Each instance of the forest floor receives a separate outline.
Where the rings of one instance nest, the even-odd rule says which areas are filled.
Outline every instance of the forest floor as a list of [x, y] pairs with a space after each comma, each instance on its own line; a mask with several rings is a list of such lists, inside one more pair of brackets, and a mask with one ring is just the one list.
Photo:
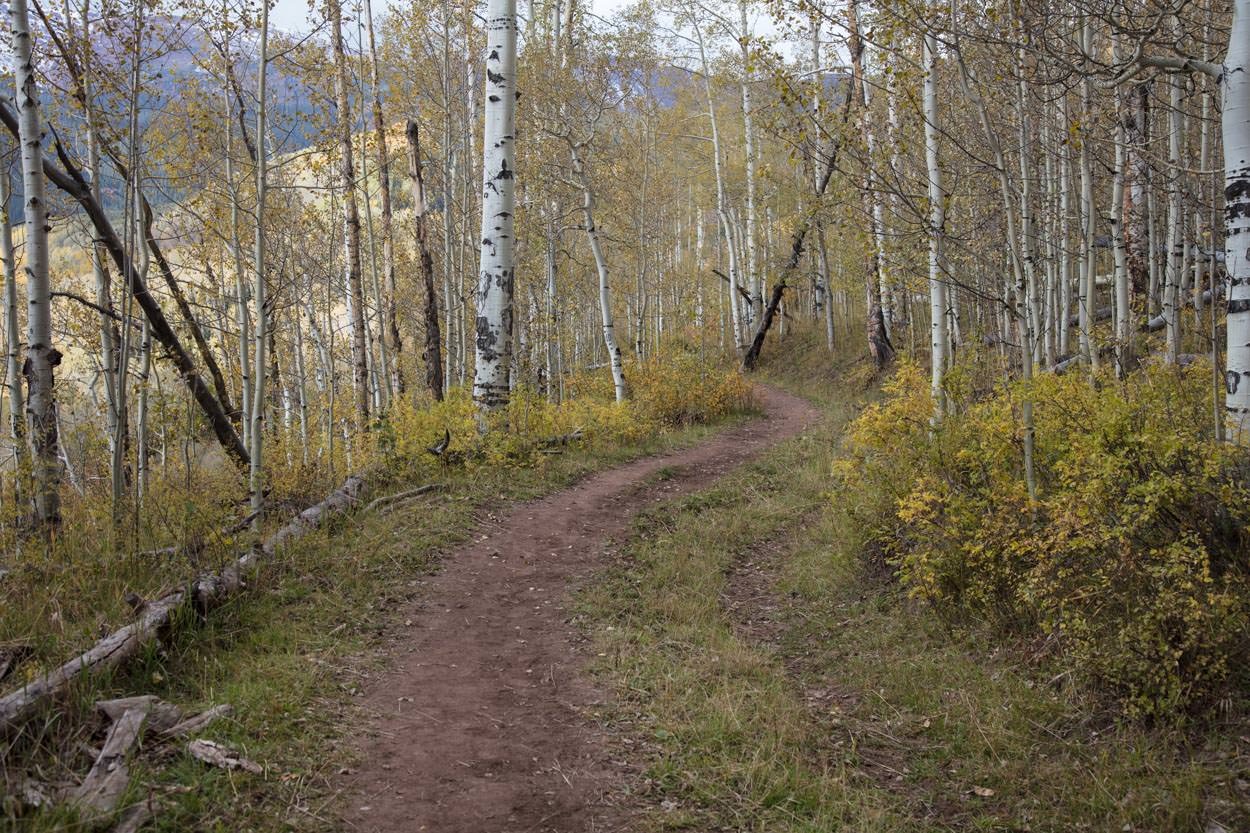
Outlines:
[[[831, 359], [823, 339], [794, 335], [758, 388], [764, 413], [691, 428], [606, 453], [571, 449], [534, 468], [446, 472], [443, 491], [397, 512], [362, 512], [313, 535], [257, 577], [257, 591], [126, 673], [82, 694], [81, 712], [98, 697], [146, 692], [194, 709], [230, 702], [234, 715], [213, 725], [208, 735], [263, 765], [263, 775], [208, 768], [173, 750], [139, 756], [131, 798], [156, 804], [153, 831], [354, 831], [654, 833], [785, 833], [965, 831], [1089, 831], [1216, 833], [1250, 830], [1250, 719], [1236, 707], [1153, 728], [1123, 721], [1043, 646], [1012, 642], [972, 622], [953, 625], [912, 601], [858, 547], [831, 474], [846, 423], [875, 395], [874, 375], [862, 361]], [[53, 731], [63, 716], [54, 716], [35, 767], [52, 784], [84, 768], [94, 730]], [[85, 830], [59, 811], [19, 820], [19, 831]]]
[[604, 697], [585, 672], [588, 642], [570, 611], [572, 594], [605, 564], [639, 511], [705, 488], [734, 468], [815, 422], [819, 413], [809, 402], [769, 387], [757, 387], [764, 416], [725, 431], [692, 448], [646, 458], [592, 476], [555, 495], [513, 507], [479, 530], [472, 541], [443, 555], [441, 572], [429, 581], [388, 640], [389, 668], [364, 684], [364, 706], [371, 718], [360, 734], [357, 766], [346, 774], [345, 822], [353, 828], [372, 831], [433, 831], [459, 833], [632, 830], [632, 806], [624, 794], [636, 774], [632, 762], [615, 754], [595, 721]]

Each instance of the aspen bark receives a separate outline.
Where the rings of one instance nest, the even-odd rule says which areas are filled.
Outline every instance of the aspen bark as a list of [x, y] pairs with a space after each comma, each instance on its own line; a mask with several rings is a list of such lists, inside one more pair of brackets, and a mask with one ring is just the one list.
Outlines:
[[1228, 439], [1239, 444], [1250, 442], [1250, 0], [1234, 0], [1228, 48], [1221, 77], [1222, 109], [1222, 132], [1225, 166], [1225, 254], [1228, 285], [1226, 380], [1226, 428]]
[[1166, 323], [1166, 362], [1176, 365], [1179, 356], [1181, 331], [1180, 308], [1182, 301], [1183, 262], [1184, 242], [1182, 236], [1181, 178], [1183, 174], [1181, 156], [1183, 121], [1182, 108], [1182, 79], [1174, 75], [1169, 81], [1169, 157], [1165, 280], [1162, 312]]
[[437, 292], [435, 286], [432, 254], [429, 242], [423, 168], [421, 157], [419, 125], [414, 118], [407, 122], [406, 134], [409, 148], [409, 162], [413, 201], [413, 222], [425, 298], [424, 307], [425, 351], [423, 358], [426, 371], [426, 386], [435, 400], [440, 402], [444, 397], [441, 349], [441, 339]]
[[389, 348], [390, 384], [396, 397], [403, 394], [405, 385], [401, 361], [403, 344], [399, 327], [393, 233], [393, 212], [390, 185], [390, 162], [382, 105], [379, 67], [372, 10], [370, 0], [364, 0], [364, 14], [366, 22], [370, 63], [371, 87], [373, 92], [372, 105], [379, 182], [384, 294], [382, 301], [384, 338]]
[[12, 194], [10, 170], [6, 167], [0, 175], [0, 256], [3, 260], [5, 332], [6, 336], [6, 385], [8, 393], [10, 437], [13, 443], [19, 489], [19, 502], [22, 490], [20, 485], [29, 473], [30, 462], [25, 440], [24, 417], [24, 396], [21, 371], [21, 345], [18, 310], [19, 301], [16, 276], [16, 260], [13, 241], [10, 209]]
[[945, 222], [945, 197], [942, 186], [939, 150], [940, 125], [937, 98], [937, 75], [936, 38], [927, 33], [923, 38], [922, 61], [924, 72], [923, 101], [926, 162], [928, 174], [929, 223], [929, 276], [931, 348], [931, 392], [933, 400], [935, 421], [940, 421], [947, 411], [943, 382], [947, 366], [947, 351], [948, 347], [946, 285], [942, 269], [942, 239]]
[[743, 68], [743, 80], [741, 86], [743, 117], [746, 188], [746, 208], [744, 272], [751, 297], [747, 325], [758, 321], [763, 312], [763, 289], [757, 254], [757, 219], [756, 206], [757, 196], [756, 153], [751, 90], [750, 86], [753, 80], [747, 0], [739, 0], [740, 23], [741, 27], [739, 39]]
[[[370, 387], [368, 350], [364, 314], [364, 304], [360, 246], [360, 222], [353, 155], [353, 124], [349, 105], [347, 71], [342, 25], [341, 0], [327, 0], [326, 6], [330, 24], [335, 67], [335, 93], [340, 149], [340, 175], [343, 192], [343, 214], [345, 234], [346, 281], [351, 304], [353, 373], [357, 425], [362, 428], [367, 424], [370, 410]], [[261, 408], [261, 403], [254, 401], [253, 408]]]
[[486, 95], [483, 151], [480, 265], [477, 289], [475, 366], [473, 396], [482, 417], [508, 404], [513, 331], [515, 172], [516, 39], [517, 35], [516, 0], [490, 0], [487, 17]]
[[254, 245], [254, 289], [256, 330], [255, 347], [255, 385], [251, 399], [253, 406], [251, 416], [249, 489], [254, 531], [259, 532], [263, 520], [265, 475], [264, 456], [265, 395], [268, 369], [267, 352], [270, 336], [269, 312], [267, 308], [265, 211], [268, 187], [267, 156], [267, 84], [269, 17], [269, 4], [262, 1], [257, 78], [256, 138], [256, 215]]
[[574, 173], [581, 185], [583, 194], [582, 210], [586, 232], [597, 270], [603, 341], [608, 357], [614, 384], [615, 400], [621, 402], [629, 398], [628, 387], [624, 376], [622, 354], [615, 335], [608, 267], [594, 218], [594, 197], [586, 171], [578, 150], [574, 146], [572, 153]]
[[54, 385], [56, 369], [62, 356], [52, 344], [52, 334], [48, 236], [49, 226], [42, 163], [43, 131], [32, 51], [32, 37], [26, 0], [11, 0], [9, 4], [11, 31], [11, 54], [16, 93], [25, 221], [25, 263], [28, 316], [27, 356], [23, 368], [28, 390], [26, 409], [32, 454], [35, 520], [46, 529], [60, 524], [60, 499], [58, 490], [61, 475]]

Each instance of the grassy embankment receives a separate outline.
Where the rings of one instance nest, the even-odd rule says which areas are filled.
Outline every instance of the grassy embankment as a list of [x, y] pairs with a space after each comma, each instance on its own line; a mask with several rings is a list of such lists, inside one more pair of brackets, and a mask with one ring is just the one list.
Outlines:
[[1006, 831], [1229, 831], [1250, 829], [1250, 730], [1243, 714], [1221, 711], [1163, 729], [1117, 719], [1105, 700], [1063, 672], [1063, 658], [1035, 651], [1032, 642], [1011, 643], [973, 622], [954, 628], [906, 596], [890, 577], [864, 567], [864, 531], [855, 526], [830, 474], [844, 425], [875, 393], [861, 364], [830, 361], [816, 339], [797, 335], [780, 351], [766, 376], [819, 402], [827, 414], [818, 427], [729, 476], [710, 490], [650, 510], [639, 519], [615, 569], [582, 598], [581, 608], [601, 655], [596, 670], [619, 701], [606, 717], [623, 751], [645, 769], [642, 830], [839, 831], [1001, 830]]
[[[349, 741], [361, 716], [352, 709], [367, 670], [381, 662], [374, 651], [408, 599], [420, 594], [424, 578], [437, 568], [439, 552], [469, 537], [479, 518], [505, 503], [530, 499], [565, 487], [588, 473], [631, 459], [698, 442], [727, 423], [745, 418], [736, 397], [743, 389], [730, 373], [684, 361], [635, 372], [640, 395], [626, 410], [611, 405], [598, 378], [582, 386], [582, 397], [561, 414], [544, 413], [522, 434], [503, 436], [484, 450], [487, 457], [442, 467], [420, 460], [424, 443], [437, 434], [427, 425], [414, 437], [399, 437], [396, 463], [379, 476], [369, 498], [412, 488], [414, 477], [440, 482], [441, 489], [393, 510], [362, 511], [340, 519], [280, 552], [249, 580], [250, 589], [201, 623], [188, 622], [124, 672], [79, 686], [72, 701], [32, 722], [5, 752], [0, 784], [9, 795], [23, 778], [32, 777], [50, 789], [77, 782], [87, 770], [105, 729], [90, 712], [96, 699], [150, 693], [192, 711], [226, 702], [235, 712], [199, 735], [227, 745], [266, 767], [264, 776], [213, 769], [187, 757], [180, 744], [146, 747], [134, 758], [132, 788], [123, 806], [153, 795], [158, 813], [145, 831], [336, 830], [331, 812], [335, 769], [350, 763]], [[58, 548], [60, 563], [31, 563], [28, 552], [17, 579], [27, 589], [4, 609], [3, 626], [10, 634], [37, 633], [70, 587], [86, 587], [87, 598], [74, 600], [72, 624], [40, 640], [39, 656], [18, 672], [25, 677], [91, 641], [93, 615], [101, 630], [127, 620], [122, 593], [139, 588], [146, 597], [163, 583], [194, 575], [195, 564], [164, 565], [154, 577], [131, 555], [97, 563], [73, 562]], [[10, 797], [0, 809], [0, 829], [41, 831], [95, 829], [64, 806], [35, 811]], [[553, 454], [532, 453], [533, 441], [565, 423], [586, 427], [586, 439]], [[667, 398], [673, 374], [690, 374], [676, 399]], [[41, 589], [33, 582], [31, 570], [57, 579]], [[472, 420], [463, 402], [448, 418]], [[402, 462], [404, 445], [413, 446], [418, 460]], [[524, 407], [543, 411], [539, 402]]]

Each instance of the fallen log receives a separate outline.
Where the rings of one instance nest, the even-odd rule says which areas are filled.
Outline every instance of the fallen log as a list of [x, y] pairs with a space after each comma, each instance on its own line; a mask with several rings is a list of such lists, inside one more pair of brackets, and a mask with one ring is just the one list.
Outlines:
[[9, 734], [15, 730], [43, 704], [68, 690], [73, 682], [84, 675], [109, 669], [138, 653], [141, 647], [155, 639], [169, 623], [174, 612], [182, 606], [186, 598], [185, 590], [176, 590], [149, 604], [143, 611], [139, 619], [106, 636], [84, 653], [0, 699], [0, 736]]
[[8, 677], [18, 665], [34, 653], [33, 646], [25, 643], [10, 644], [0, 646], [0, 682]]
[[123, 812], [117, 824], [113, 829], [111, 833], [137, 833], [149, 821], [156, 815], [150, 798], [132, 806]]
[[[1095, 323], [1108, 320], [1112, 318], [1114, 313], [1114, 308], [1109, 306], [1104, 307], [1099, 307], [1094, 310], [1091, 319], [1091, 323]], [[1080, 313], [1069, 316], [1069, 325], [1073, 327], [1080, 327]]]
[[127, 759], [130, 751], [138, 742], [152, 703], [141, 702], [126, 711], [112, 726], [103, 747], [83, 782], [73, 790], [69, 798], [70, 803], [98, 814], [107, 814], [113, 811], [129, 786], [130, 777]]
[[351, 475], [341, 487], [320, 503], [306, 509], [287, 524], [275, 532], [259, 546], [242, 555], [231, 565], [219, 573], [201, 578], [194, 582], [191, 589], [191, 596], [195, 609], [202, 615], [227, 600], [243, 587], [245, 575], [284, 544], [297, 539], [320, 526], [327, 517], [343, 513], [356, 504], [365, 487], [365, 479], [359, 475]]
[[[1082, 361], [1082, 354], [1078, 353], [1077, 354], [1061, 359], [1052, 366], [1050, 370], [1057, 375], [1061, 375]], [[1114, 347], [1110, 346], [1104, 346], [1099, 348], [1099, 355], [1100, 359], [1108, 359], [1114, 356]]]
[[356, 504], [365, 488], [365, 478], [359, 475], [351, 475], [341, 487], [320, 503], [308, 508], [274, 533], [259, 546], [245, 553], [221, 572], [199, 578], [188, 587], [176, 589], [144, 605], [137, 620], [102, 638], [89, 650], [16, 690], [0, 698], [0, 737], [12, 734], [43, 705], [68, 691], [74, 682], [90, 674], [116, 667], [139, 653], [141, 648], [159, 638], [188, 604], [201, 615], [220, 605], [242, 589], [245, 575], [282, 545], [292, 542], [320, 526], [328, 518], [346, 511]]
[[543, 439], [540, 443], [541, 448], [552, 448], [566, 446], [572, 443], [581, 441], [584, 436], [584, 429], [580, 426], [573, 431], [569, 433]]
[[147, 709], [147, 729], [153, 732], [162, 733], [184, 721], [184, 714], [180, 708], [153, 695], [143, 695], [102, 701], [98, 701], [95, 705], [96, 710], [113, 722], [120, 721], [127, 711], [138, 708]]
[[364, 511], [368, 512], [387, 507], [393, 503], [417, 496], [423, 495], [439, 488], [439, 484], [427, 484], [416, 488], [377, 498], [368, 504]]
[[229, 770], [240, 769], [255, 774], [263, 774], [263, 768], [258, 764], [211, 740], [198, 739], [190, 742], [187, 746], [187, 753], [204, 763], [217, 767]]
[[[1161, 314], [1154, 316], [1139, 325], [1139, 332], [1156, 332], [1165, 329], [1167, 323], [1167, 319], [1165, 315]], [[1209, 304], [1211, 300], [1211, 290], [1206, 290], [1201, 293], [1203, 305]], [[1192, 308], [1194, 305], [1192, 294], [1183, 301], [1183, 308]], [[1219, 295], [1224, 294], [1220, 290]]]
[[206, 727], [218, 718], [229, 715], [233, 710], [231, 704], [218, 704], [192, 717], [188, 718], [165, 730], [160, 732], [159, 736], [161, 740], [173, 739], [194, 733]]

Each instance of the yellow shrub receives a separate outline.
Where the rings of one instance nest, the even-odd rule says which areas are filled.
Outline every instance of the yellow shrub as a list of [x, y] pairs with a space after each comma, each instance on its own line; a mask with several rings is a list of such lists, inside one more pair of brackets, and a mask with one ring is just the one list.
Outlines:
[[580, 431], [583, 444], [593, 447], [635, 443], [671, 427], [713, 420], [750, 405], [749, 387], [740, 373], [709, 364], [686, 352], [675, 351], [639, 364], [627, 365], [627, 379], [633, 395], [628, 401], [616, 404], [610, 372], [604, 368], [572, 375], [566, 382], [567, 400], [555, 405], [529, 387], [515, 389], [506, 410], [492, 418], [495, 430], [480, 434], [469, 390], [461, 388], [451, 391], [444, 403], [404, 402], [391, 409], [385, 427], [394, 437], [394, 452], [409, 466], [433, 470], [439, 462], [425, 450], [450, 432], [455, 459], [466, 465], [535, 465], [545, 457], [541, 452], [553, 440]]
[[[1040, 376], [1030, 384], [1003, 387], [931, 428], [928, 387], [918, 368], [904, 364], [886, 389], [886, 400], [866, 411], [848, 431], [847, 452], [837, 469], [847, 504], [865, 531], [868, 552], [881, 553], [909, 592], [947, 616], [983, 619], [1001, 628], [1054, 636], [1076, 670], [1103, 685], [1135, 716], [1160, 716], [1210, 700], [1227, 680], [1231, 664], [1243, 658], [1250, 621], [1246, 581], [1250, 561], [1245, 546], [1250, 494], [1234, 466], [1234, 451], [1210, 438], [1210, 367], [1150, 368], [1121, 383], [1106, 377], [1093, 384], [1080, 374]], [[1020, 406], [1026, 395], [1034, 402], [1037, 501], [1029, 501], [1023, 481]]]

